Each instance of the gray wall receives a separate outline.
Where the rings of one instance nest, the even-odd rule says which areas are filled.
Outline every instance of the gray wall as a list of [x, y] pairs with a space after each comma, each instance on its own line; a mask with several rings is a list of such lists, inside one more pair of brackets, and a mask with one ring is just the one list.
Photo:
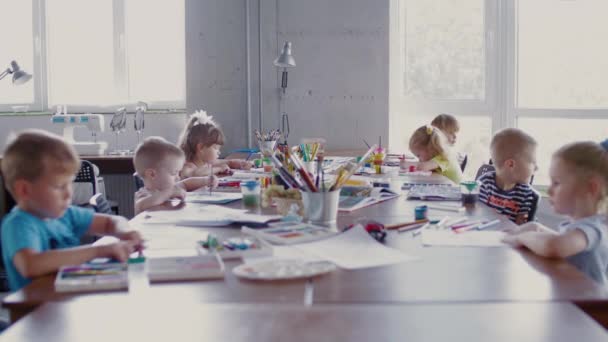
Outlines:
[[[361, 140], [377, 141], [379, 134], [388, 142], [389, 93], [389, 0], [249, 0], [250, 53], [251, 115], [252, 128], [259, 127], [259, 58], [258, 11], [261, 4], [262, 26], [261, 57], [262, 95], [262, 127], [266, 130], [280, 127], [279, 96], [280, 73], [272, 64], [285, 40], [292, 41], [297, 67], [289, 71], [289, 83], [282, 107], [291, 120], [290, 143], [298, 143], [302, 137], [326, 137], [330, 148], [344, 148], [363, 147]], [[246, 0], [186, 0], [186, 52], [187, 112], [204, 108], [220, 122], [228, 139], [224, 151], [247, 145], [247, 77]], [[150, 114], [147, 120], [145, 135], [161, 135], [172, 141], [176, 140], [185, 119], [183, 114]], [[59, 132], [48, 123], [48, 117], [0, 116], [0, 149], [4, 149], [5, 139], [9, 132], [31, 127], [41, 128]], [[135, 133], [129, 130], [122, 138], [126, 146], [134, 146], [136, 142]], [[110, 132], [102, 135], [113, 147], [114, 139]], [[83, 129], [76, 137], [86, 138], [89, 134]]]

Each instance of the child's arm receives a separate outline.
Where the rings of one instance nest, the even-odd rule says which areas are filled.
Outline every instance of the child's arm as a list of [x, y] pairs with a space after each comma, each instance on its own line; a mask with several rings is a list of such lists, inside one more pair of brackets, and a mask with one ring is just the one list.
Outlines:
[[22, 249], [15, 254], [13, 258], [13, 262], [17, 270], [23, 277], [30, 278], [44, 275], [58, 270], [61, 266], [68, 265], [75, 265], [84, 263], [95, 258], [104, 257], [114, 258], [122, 262], [126, 262], [131, 254], [136, 250], [136, 242], [132, 241], [121, 241], [112, 244], [96, 246], [82, 246], [71, 248], [51, 250], [41, 253], [29, 248]]
[[176, 184], [186, 191], [192, 191], [204, 187], [210, 187], [215, 188], [219, 185], [218, 178], [214, 175], [206, 177], [192, 177], [186, 178]]
[[544, 232], [556, 235], [558, 234], [556, 231], [540, 223], [536, 222], [530, 222], [523, 224], [510, 229], [504, 230], [510, 234], [520, 234], [526, 232]]
[[428, 160], [430, 161], [420, 162], [418, 162], [416, 168], [417, 171], [432, 171], [438, 168], [440, 166], [439, 165], [436, 161], [432, 160]]
[[562, 234], [556, 234], [552, 232], [540, 232], [530, 231], [515, 235], [506, 236], [503, 241], [515, 247], [522, 246], [526, 247], [540, 256], [554, 258], [566, 258], [584, 251], [587, 247], [588, 243], [586, 235], [579, 229], [574, 229]]
[[135, 213], [136, 215], [143, 211], [155, 206], [159, 205], [169, 200], [174, 198], [182, 200], [184, 199], [186, 195], [184, 189], [175, 185], [173, 188], [163, 191], [157, 191], [150, 194], [146, 196], [140, 198], [136, 198], [134, 206]]
[[127, 219], [121, 216], [108, 215], [104, 214], [95, 214], [92, 222], [87, 233], [95, 235], [109, 235], [114, 236], [122, 240], [128, 240], [136, 243], [136, 247], [141, 248], [142, 246], [143, 240], [139, 232], [131, 229], [127, 220]]
[[192, 163], [187, 163], [182, 169], [179, 176], [183, 179], [190, 177], [204, 177], [216, 173], [211, 165], [204, 165], [199, 167]]
[[248, 170], [252, 168], [253, 167], [253, 163], [242, 159], [229, 159], [225, 160], [226, 164], [232, 169], [241, 169]]
[[438, 163], [432, 160], [424, 162], [408, 161], [402, 160], [400, 163], [400, 168], [404, 170], [409, 170], [410, 166], [414, 166], [416, 171], [431, 171], [436, 169], [439, 167]]

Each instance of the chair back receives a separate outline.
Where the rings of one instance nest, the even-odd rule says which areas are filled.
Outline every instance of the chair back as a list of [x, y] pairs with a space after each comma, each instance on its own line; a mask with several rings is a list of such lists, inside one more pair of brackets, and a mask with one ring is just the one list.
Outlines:
[[79, 183], [87, 183], [91, 184], [92, 190], [92, 195], [96, 194], [98, 189], [97, 188], [97, 178], [95, 172], [95, 167], [91, 162], [86, 160], [82, 160], [80, 168], [75, 178], [74, 182]]
[[133, 174], [133, 175], [135, 186], [135, 190], [137, 191], [143, 187], [144, 187], [144, 183], [142, 178], [136, 173]]
[[479, 179], [482, 175], [488, 172], [495, 171], [495, 167], [493, 165], [489, 164], [484, 164], [482, 165], [481, 165], [477, 172], [475, 179]]

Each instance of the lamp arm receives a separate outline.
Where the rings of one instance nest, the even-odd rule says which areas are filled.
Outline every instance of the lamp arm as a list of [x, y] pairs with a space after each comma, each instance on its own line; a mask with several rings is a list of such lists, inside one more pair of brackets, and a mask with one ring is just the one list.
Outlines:
[[12, 73], [11, 69], [9, 68], [6, 69], [6, 70], [1, 73], [0, 74], [0, 80], [7, 76], [8, 75]]

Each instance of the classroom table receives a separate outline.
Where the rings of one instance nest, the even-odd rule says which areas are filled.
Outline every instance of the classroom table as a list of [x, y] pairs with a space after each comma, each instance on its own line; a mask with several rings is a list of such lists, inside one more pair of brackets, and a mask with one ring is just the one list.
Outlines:
[[160, 298], [130, 298], [125, 300], [115, 297], [110, 299], [90, 297], [67, 302], [48, 303], [12, 326], [0, 336], [0, 341], [41, 341], [49, 342], [112, 341], [251, 341], [397, 341], [491, 341], [495, 342], [530, 341], [540, 342], [605, 341], [608, 336], [604, 329], [570, 303], [488, 303], [377, 305], [315, 305], [308, 307], [290, 304], [257, 305], [253, 304], [200, 304], [189, 301], [177, 302]]
[[[409, 233], [399, 233], [392, 231], [388, 236], [386, 244], [412, 255], [419, 256], [419, 260], [390, 266], [349, 271], [341, 270], [310, 280], [283, 282], [256, 282], [240, 280], [229, 271], [240, 262], [234, 261], [227, 262], [226, 281], [207, 281], [161, 285], [149, 285], [143, 280], [141, 286], [132, 286], [129, 292], [85, 295], [88, 297], [121, 297], [128, 299], [149, 293], [156, 298], [190, 298], [195, 302], [270, 303], [323, 304], [457, 304], [495, 302], [507, 303], [524, 302], [574, 302], [607, 327], [608, 290], [590, 279], [566, 262], [538, 257], [527, 251], [508, 248], [457, 248], [421, 247], [420, 237]], [[45, 302], [71, 300], [82, 296], [71, 294], [57, 294], [53, 287], [53, 274], [38, 280], [4, 299], [3, 306], [9, 309], [13, 318], [17, 319]], [[415, 205], [419, 205], [420, 201], [407, 201], [403, 196], [348, 213], [339, 213], [337, 229], [353, 223], [361, 218], [372, 219], [388, 224], [412, 220]], [[221, 236], [231, 236], [239, 234], [240, 225], [224, 228], [167, 228], [172, 233], [189, 230], [206, 231]], [[475, 208], [467, 210], [466, 215], [472, 218], [497, 218], [499, 214], [479, 203]], [[454, 213], [430, 210], [429, 217], [438, 219]], [[514, 225], [504, 217], [500, 217], [503, 222], [498, 227], [503, 228]], [[275, 209], [267, 208], [258, 211], [262, 213], [272, 213]], [[240, 201], [228, 206], [239, 208], [243, 206]], [[148, 228], [142, 226], [144, 238]], [[182, 207], [170, 207], [178, 211]]]

